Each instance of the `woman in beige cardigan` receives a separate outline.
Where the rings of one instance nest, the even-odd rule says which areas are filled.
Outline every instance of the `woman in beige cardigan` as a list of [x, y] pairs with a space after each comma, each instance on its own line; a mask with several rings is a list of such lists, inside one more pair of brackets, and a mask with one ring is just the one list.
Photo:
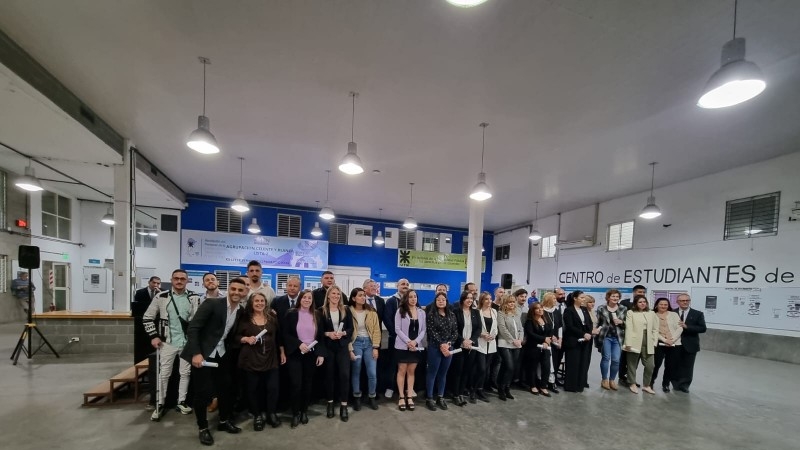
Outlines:
[[639, 361], [643, 361], [644, 371], [642, 385], [645, 392], [655, 394], [651, 386], [651, 379], [653, 374], [655, 349], [658, 337], [658, 320], [654, 312], [649, 310], [647, 298], [643, 294], [634, 298], [631, 310], [627, 312], [625, 323], [624, 349], [627, 353], [628, 377], [631, 392], [638, 393], [638, 389], [635, 380]]
[[379, 320], [375, 309], [366, 302], [366, 295], [364, 290], [360, 288], [354, 288], [351, 293], [350, 298], [352, 302], [350, 310], [353, 321], [353, 328], [352, 339], [349, 345], [351, 364], [351, 374], [352, 388], [354, 400], [353, 409], [358, 412], [361, 408], [361, 367], [362, 363], [366, 365], [366, 369], [368, 381], [369, 398], [368, 403], [369, 407], [374, 410], [378, 409], [376, 394], [377, 378], [376, 374], [378, 354], [381, 342], [381, 329]]
[[662, 380], [662, 388], [664, 392], [670, 392], [670, 382], [677, 379], [676, 367], [678, 346], [681, 346], [681, 334], [683, 329], [680, 325], [680, 318], [677, 313], [671, 311], [669, 299], [665, 298], [658, 298], [654, 306], [654, 310], [658, 319], [658, 343], [655, 350], [654, 363], [654, 369], [650, 387], [652, 388], [655, 383], [659, 369], [663, 363], [665, 368]]

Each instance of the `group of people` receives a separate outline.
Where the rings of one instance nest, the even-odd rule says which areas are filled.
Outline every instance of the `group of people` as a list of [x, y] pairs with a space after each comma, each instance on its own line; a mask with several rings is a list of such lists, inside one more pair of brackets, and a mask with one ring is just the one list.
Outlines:
[[[670, 311], [669, 300], [658, 299], [652, 312], [638, 285], [632, 299], [620, 302], [620, 292], [613, 289], [606, 293], [606, 304], [594, 310], [594, 299], [579, 290], [565, 296], [561, 289], [543, 295], [541, 301], [529, 302], [527, 290], [521, 289], [509, 294], [504, 289], [479, 294], [475, 283], [468, 283], [455, 302], [449, 301], [446, 285], [437, 285], [431, 304], [422, 308], [420, 296], [405, 278], [397, 281], [397, 292], [385, 299], [378, 295], [378, 283], [370, 279], [346, 294], [335, 282], [333, 272], [324, 272], [320, 289], [300, 291], [300, 279], [291, 276], [286, 282], [284, 295], [277, 297], [261, 280], [261, 265], [255, 260], [248, 265], [248, 276], [229, 280], [227, 293], [219, 291], [214, 274], [208, 273], [202, 278], [206, 293], [200, 296], [186, 290], [187, 273], [180, 269], [173, 271], [170, 290], [155, 294], [142, 319], [153, 348], [158, 348], [160, 385], [166, 386], [177, 356], [180, 374], [177, 411], [196, 414], [200, 443], [213, 445], [207, 417], [208, 404], [216, 398], [219, 411], [218, 430], [236, 434], [242, 430], [234, 422], [234, 405], [237, 401], [247, 403], [256, 431], [281, 425], [277, 412], [279, 399], [285, 400], [292, 414], [291, 428], [308, 423], [308, 409], [318, 391], [326, 402], [326, 415], [347, 422], [351, 410], [378, 409], [378, 384], [384, 387], [390, 400], [396, 387], [398, 410], [415, 411], [417, 366], [424, 375], [425, 407], [432, 411], [448, 409], [447, 397], [457, 406], [490, 401], [487, 392], [496, 391], [499, 400], [514, 400], [511, 385], [516, 382], [535, 395], [549, 396], [559, 392], [557, 372], [564, 359], [563, 390], [580, 393], [586, 388], [593, 343], [601, 353], [602, 388], [616, 391], [618, 377], [637, 393], [636, 372], [640, 360], [645, 366], [641, 389], [651, 393], [658, 367], [664, 364], [663, 386], [688, 392], [700, 334], [706, 330], [701, 312], [689, 308], [689, 295], [678, 297], [679, 313]], [[158, 421], [164, 414], [165, 389], [160, 389], [151, 420]], [[193, 386], [193, 406], [185, 402], [190, 378]], [[389, 341], [382, 347], [382, 336]], [[362, 385], [362, 370], [367, 380]]]

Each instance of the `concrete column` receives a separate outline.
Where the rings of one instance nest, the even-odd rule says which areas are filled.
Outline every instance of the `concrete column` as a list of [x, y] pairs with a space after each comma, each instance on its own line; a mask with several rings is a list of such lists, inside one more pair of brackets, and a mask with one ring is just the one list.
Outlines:
[[114, 266], [112, 310], [116, 312], [125, 312], [130, 310], [130, 303], [133, 293], [133, 276], [131, 264], [132, 246], [132, 223], [131, 162], [130, 142], [126, 141], [125, 150], [123, 154], [123, 164], [114, 166], [114, 215], [115, 219], [114, 240]]
[[482, 247], [484, 227], [484, 202], [470, 201], [470, 205], [467, 266], [466, 281], [476, 283], [480, 292], [481, 289], [482, 251]]

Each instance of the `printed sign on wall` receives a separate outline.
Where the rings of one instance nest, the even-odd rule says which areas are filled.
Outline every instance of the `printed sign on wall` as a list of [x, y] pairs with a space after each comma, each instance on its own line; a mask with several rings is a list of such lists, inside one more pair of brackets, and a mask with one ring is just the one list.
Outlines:
[[[398, 267], [443, 270], [463, 271], [467, 270], [467, 255], [463, 254], [450, 254], [434, 252], [406, 250], [398, 250]], [[486, 259], [482, 256], [482, 272], [485, 272]]]

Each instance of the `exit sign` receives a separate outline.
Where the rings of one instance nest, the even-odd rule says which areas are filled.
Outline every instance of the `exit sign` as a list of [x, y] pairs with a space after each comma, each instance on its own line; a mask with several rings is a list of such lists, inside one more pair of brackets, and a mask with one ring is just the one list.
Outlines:
[[26, 229], [28, 228], [28, 224], [27, 220], [23, 219], [16, 219], [15, 222], [15, 224], [17, 227]]

